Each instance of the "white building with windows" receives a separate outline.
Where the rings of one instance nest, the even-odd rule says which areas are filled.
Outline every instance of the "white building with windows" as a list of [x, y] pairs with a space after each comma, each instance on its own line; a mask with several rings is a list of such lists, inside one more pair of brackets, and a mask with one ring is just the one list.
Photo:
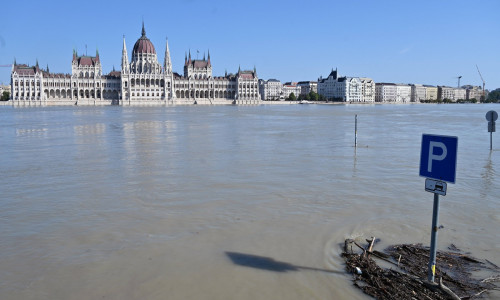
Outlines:
[[461, 88], [457, 88], [445, 86], [438, 86], [438, 99], [441, 100], [449, 100], [453, 102], [455, 102], [459, 100], [465, 100], [466, 98], [466, 89]]
[[227, 74], [217, 77], [213, 77], [210, 53], [201, 60], [193, 60], [190, 55], [185, 57], [184, 72], [182, 76], [172, 70], [168, 40], [165, 46], [165, 55], [163, 65], [158, 62], [156, 50], [152, 42], [147, 37], [143, 23], [141, 36], [134, 45], [130, 62], [124, 37], [123, 41], [121, 71], [113, 71], [106, 75], [103, 74], [99, 53], [94, 56], [79, 56], [77, 52], [73, 51], [72, 70], [71, 74], [57, 74], [49, 72], [48, 66], [45, 70], [39, 67], [38, 63], [32, 67], [14, 62], [11, 75], [11, 92], [14, 105], [102, 105], [107, 104], [130, 105], [209, 104], [259, 104], [261, 100], [256, 69], [250, 70], [240, 70], [235, 74]]
[[381, 83], [376, 83], [375, 94], [375, 101], [378, 102], [406, 103], [411, 101], [411, 86], [407, 84], [382, 83]]
[[364, 77], [360, 78], [362, 85], [362, 102], [375, 102], [375, 82], [370, 78], [362, 78]]
[[297, 99], [301, 92], [301, 87], [296, 84], [298, 83], [292, 82], [285, 82], [287, 83], [283, 84], [281, 96], [281, 99], [285, 99], [289, 98], [292, 92]]
[[329, 100], [345, 102], [363, 102], [363, 87], [362, 80], [358, 77], [338, 77], [337, 70], [332, 70], [328, 77], [324, 78], [320, 77], [318, 80], [318, 93], [324, 96]]
[[407, 84], [396, 84], [396, 102], [399, 103], [407, 103], [411, 101], [411, 86]]
[[259, 90], [261, 97], [262, 100], [279, 100], [282, 93], [282, 85], [280, 81], [276, 79], [262, 80], [261, 78], [259, 81]]
[[376, 83], [375, 92], [375, 101], [378, 102], [396, 102], [396, 98], [397, 92], [396, 84], [392, 83]]

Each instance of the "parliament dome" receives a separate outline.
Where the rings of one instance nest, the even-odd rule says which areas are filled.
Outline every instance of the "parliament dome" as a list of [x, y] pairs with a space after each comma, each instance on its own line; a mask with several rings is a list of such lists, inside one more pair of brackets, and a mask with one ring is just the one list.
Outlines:
[[154, 46], [150, 40], [146, 37], [146, 33], [144, 28], [144, 24], [143, 24], [141, 37], [137, 40], [133, 48], [133, 52], [134, 54], [143, 53], [147, 53], [156, 54], [156, 52]]

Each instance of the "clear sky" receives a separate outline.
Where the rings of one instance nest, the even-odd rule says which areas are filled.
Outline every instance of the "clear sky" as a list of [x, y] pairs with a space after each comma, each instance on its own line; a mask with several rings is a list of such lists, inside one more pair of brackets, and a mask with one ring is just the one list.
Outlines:
[[[49, 66], [51, 72], [70, 73], [73, 48], [82, 54], [94, 55], [98, 47], [104, 73], [120, 69], [123, 35], [125, 35], [129, 58], [134, 44], [141, 34], [141, 24], [144, 19], [147, 36], [155, 45], [159, 61], [163, 63], [166, 36], [168, 39], [174, 71], [183, 74], [184, 54], [190, 49], [193, 58], [203, 58], [203, 53], [210, 50], [214, 76], [223, 75], [225, 71], [236, 73], [239, 65], [243, 69], [257, 68], [258, 77], [265, 79], [276, 78], [283, 82], [292, 81], [317, 80], [319, 76], [327, 76], [332, 68], [338, 68], [339, 74], [345, 76], [371, 77], [377, 82], [413, 83], [457, 86], [457, 76], [462, 76], [461, 84], [482, 85], [476, 66], [477, 63], [489, 90], [500, 88], [500, 0], [467, 1], [457, 0], [392, 1], [376, 0], [356, 1], [262, 1], [258, 0], [246, 1], [230, 0], [226, 1], [166, 0], [115, 1], [71, 0], [24, 1], [5, 1], [1, 6], [0, 27], [0, 65], [12, 64], [15, 58], [18, 63], [36, 64], [37, 58], [41, 67]], [[9, 84], [11, 68], [0, 67], [0, 83]]]

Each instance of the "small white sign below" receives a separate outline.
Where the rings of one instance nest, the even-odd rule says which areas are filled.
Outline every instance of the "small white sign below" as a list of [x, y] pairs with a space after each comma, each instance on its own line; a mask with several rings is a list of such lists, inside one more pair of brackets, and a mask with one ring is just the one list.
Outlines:
[[425, 190], [429, 192], [439, 194], [445, 196], [446, 194], [447, 187], [447, 183], [442, 181], [431, 179], [427, 178], [425, 182]]

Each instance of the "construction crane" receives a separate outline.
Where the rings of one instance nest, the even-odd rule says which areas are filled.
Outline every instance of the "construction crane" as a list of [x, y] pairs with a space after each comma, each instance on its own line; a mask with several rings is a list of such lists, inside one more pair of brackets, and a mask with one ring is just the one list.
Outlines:
[[460, 88], [460, 79], [463, 77], [461, 76], [459, 76], [455, 78], [458, 78], [458, 83], [457, 87]]
[[477, 65], [476, 63], [476, 67], [480, 76], [483, 86], [482, 87], [482, 91], [483, 95], [482, 97], [483, 99], [481, 100], [485, 101], [486, 100], [485, 97], [485, 82], [483, 78]]
[[13, 66], [10, 64], [6, 64], [8, 65], [0, 65], [0, 67], [9, 67]]

